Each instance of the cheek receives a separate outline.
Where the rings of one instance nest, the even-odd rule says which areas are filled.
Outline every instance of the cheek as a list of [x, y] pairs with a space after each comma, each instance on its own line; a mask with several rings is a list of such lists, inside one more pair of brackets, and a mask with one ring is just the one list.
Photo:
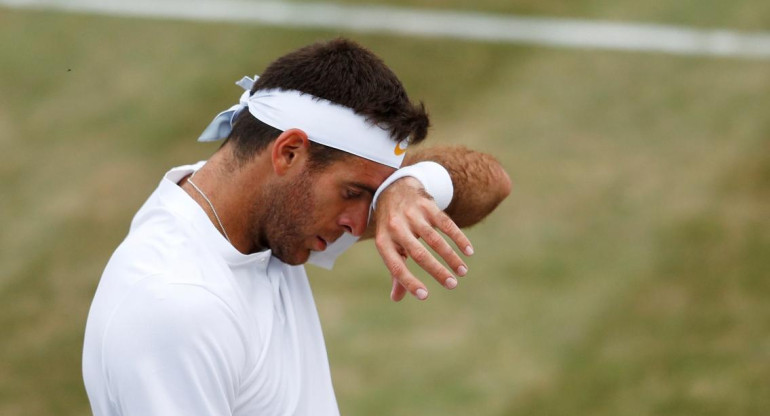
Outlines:
[[314, 208], [313, 216], [319, 219], [324, 219], [328, 220], [339, 215], [343, 207], [343, 199], [339, 193], [316, 188], [310, 191], [312, 192], [310, 200]]
[[333, 227], [342, 211], [342, 207], [339, 196], [328, 192], [324, 192], [317, 188], [308, 188], [301, 198], [295, 199], [296, 202], [292, 208], [297, 225], [303, 230], [303, 234], [312, 235], [320, 233], [326, 233]]

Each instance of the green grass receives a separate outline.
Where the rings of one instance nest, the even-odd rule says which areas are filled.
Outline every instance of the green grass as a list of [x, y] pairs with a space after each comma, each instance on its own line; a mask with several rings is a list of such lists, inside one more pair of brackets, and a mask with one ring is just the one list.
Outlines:
[[[465, 144], [497, 155], [514, 180], [514, 193], [487, 221], [468, 231], [478, 253], [469, 260], [471, 274], [451, 293], [430, 282], [430, 301], [389, 302], [389, 279], [370, 242], [362, 244], [340, 260], [334, 272], [309, 269], [326, 336], [337, 395], [343, 414], [614, 415], [761, 415], [770, 411], [770, 156], [770, 64], [761, 61], [672, 57], [666, 55], [577, 51], [398, 37], [354, 36], [389, 62], [413, 96], [426, 101], [435, 125], [429, 142]], [[89, 412], [80, 376], [80, 350], [87, 311], [102, 268], [128, 229], [129, 220], [168, 167], [205, 158], [217, 145], [195, 144], [195, 137], [215, 114], [233, 103], [240, 91], [231, 83], [244, 74], [258, 73], [270, 60], [298, 46], [336, 34], [217, 24], [198, 24], [0, 10], [0, 151], [4, 156], [0, 174], [0, 415], [81, 415]], [[714, 2], [677, 21], [675, 10], [695, 3], [516, 2], [506, 13], [532, 8], [532, 13], [691, 23], [697, 18], [709, 26], [744, 28], [768, 27], [765, 2]], [[503, 3], [479, 2], [475, 9], [493, 11]]]

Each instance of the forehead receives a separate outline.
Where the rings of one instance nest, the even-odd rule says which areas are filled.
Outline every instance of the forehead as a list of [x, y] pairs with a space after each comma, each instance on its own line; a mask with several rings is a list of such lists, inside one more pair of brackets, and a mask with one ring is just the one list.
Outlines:
[[350, 156], [333, 163], [327, 168], [327, 172], [333, 175], [339, 180], [349, 182], [355, 182], [363, 184], [375, 189], [389, 176], [397, 169], [354, 155]]

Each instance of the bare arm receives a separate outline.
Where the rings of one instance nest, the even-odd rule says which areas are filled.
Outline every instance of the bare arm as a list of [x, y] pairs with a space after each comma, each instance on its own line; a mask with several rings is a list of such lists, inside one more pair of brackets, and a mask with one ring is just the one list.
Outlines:
[[[419, 299], [425, 299], [428, 293], [426, 286], [407, 269], [405, 259], [410, 257], [445, 287], [451, 290], [458, 285], [454, 274], [462, 276], [468, 272], [467, 265], [441, 236], [439, 231], [449, 237], [461, 251], [468, 255], [473, 253], [471, 243], [459, 228], [473, 225], [488, 215], [511, 192], [511, 180], [501, 166], [492, 156], [460, 147], [443, 146], [423, 149], [411, 153], [405, 161], [405, 166], [427, 160], [435, 161], [445, 167], [450, 174], [454, 188], [454, 197], [445, 212], [441, 212], [415, 179], [407, 177], [397, 180], [381, 194], [372, 222], [363, 238], [376, 235], [375, 242], [379, 252], [391, 274], [393, 285], [391, 297], [394, 301], [401, 300], [407, 291]], [[446, 263], [453, 271], [446, 269], [417, 239], [425, 241]]]
[[[471, 150], [463, 146], [436, 146], [411, 151], [406, 155], [403, 166], [407, 166], [423, 161], [434, 161], [444, 166], [450, 174], [454, 188], [454, 195], [451, 203], [444, 211], [458, 227], [465, 228], [476, 224], [487, 216], [510, 194], [512, 187], [511, 179], [496, 159], [491, 155]], [[366, 239], [374, 237], [376, 229], [376, 218], [375, 216], [361, 239]]]
[[462, 146], [438, 146], [419, 150], [406, 154], [405, 166], [428, 160], [438, 162], [449, 171], [454, 187], [454, 195], [452, 201], [445, 211], [459, 227], [464, 228], [476, 224], [488, 215], [510, 194], [512, 186], [510, 178], [496, 159], [491, 155], [474, 151]]

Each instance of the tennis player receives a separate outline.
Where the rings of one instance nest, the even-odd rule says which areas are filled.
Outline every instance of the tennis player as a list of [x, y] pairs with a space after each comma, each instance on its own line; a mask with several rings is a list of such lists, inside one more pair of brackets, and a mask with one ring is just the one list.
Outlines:
[[[473, 224], [488, 214], [510, 191], [510, 179], [492, 157], [462, 148], [407, 149], [425, 138], [430, 121], [422, 105], [411, 103], [398, 79], [378, 57], [352, 41], [341, 39], [306, 46], [272, 62], [260, 77], [245, 78], [236, 83], [245, 89], [238, 104], [218, 115], [198, 140], [225, 140], [222, 146], [207, 161], [171, 169], [134, 217], [128, 235], [113, 254], [103, 274], [88, 316], [83, 353], [84, 382], [95, 415], [338, 415], [321, 327], [303, 265], [307, 262], [330, 268], [335, 258], [358, 239], [372, 236], [392, 278], [391, 299], [398, 301], [408, 293], [421, 300], [428, 298], [428, 288], [407, 269], [405, 259], [411, 257], [446, 289], [453, 289], [469, 269], [460, 255], [473, 255], [473, 247], [459, 227]], [[420, 239], [434, 249], [444, 264], [421, 244]], [[448, 236], [455, 248], [445, 241], [441, 234]]]

